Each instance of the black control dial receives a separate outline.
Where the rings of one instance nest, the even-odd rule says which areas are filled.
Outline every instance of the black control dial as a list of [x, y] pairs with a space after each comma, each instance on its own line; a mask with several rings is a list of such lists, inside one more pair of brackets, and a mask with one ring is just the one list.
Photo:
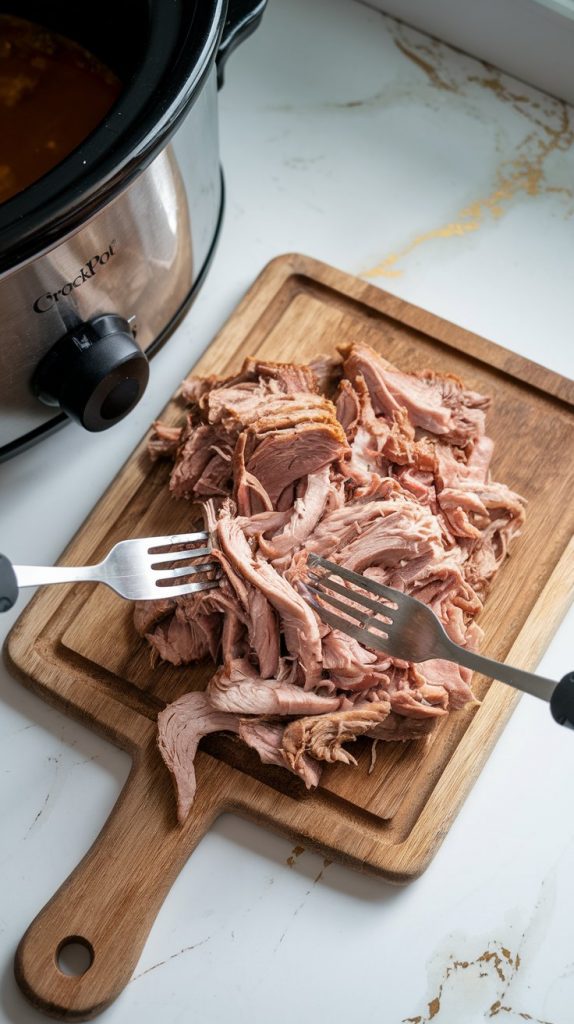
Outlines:
[[114, 425], [131, 411], [144, 393], [149, 377], [149, 364], [145, 355], [138, 346], [126, 320], [116, 314], [105, 314], [77, 326], [61, 338], [42, 359], [35, 371], [32, 381], [32, 388], [37, 397], [46, 404], [58, 407], [89, 431], [103, 431]]

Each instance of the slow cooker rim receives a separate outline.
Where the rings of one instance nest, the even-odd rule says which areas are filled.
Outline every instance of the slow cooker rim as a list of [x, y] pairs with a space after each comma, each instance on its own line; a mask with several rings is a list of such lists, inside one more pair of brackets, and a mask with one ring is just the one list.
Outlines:
[[[115, 129], [123, 114], [122, 108], [132, 100], [138, 89], [145, 89], [146, 61], [106, 118], [75, 151], [50, 172], [0, 207], [0, 276], [56, 246], [128, 187], [167, 144], [204, 85], [213, 65], [225, 23], [228, 0], [212, 0], [210, 11], [202, 0], [195, 4], [192, 15], [180, 30], [177, 71], [157, 94], [152, 93], [138, 117], [124, 131]], [[180, 46], [197, 26], [198, 11], [204, 15], [203, 32], [190, 48]], [[88, 173], [82, 170], [93, 154], [99, 150]], [[160, 18], [160, 0], [152, 6], [155, 17]]]

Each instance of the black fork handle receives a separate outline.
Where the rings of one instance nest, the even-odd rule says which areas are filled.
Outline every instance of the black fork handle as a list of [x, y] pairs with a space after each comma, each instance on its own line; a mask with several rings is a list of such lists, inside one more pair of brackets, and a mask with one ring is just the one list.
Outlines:
[[493, 661], [483, 656], [455, 645], [448, 641], [443, 656], [450, 660], [479, 672], [487, 676], [504, 682], [549, 703], [552, 716], [558, 724], [574, 729], [574, 672], [568, 673], [558, 682]]
[[557, 684], [553, 692], [550, 702], [550, 707], [553, 718], [556, 722], [569, 728], [574, 729], [574, 672], [570, 672]]
[[8, 611], [16, 602], [18, 595], [18, 585], [15, 572], [11, 562], [6, 556], [0, 554], [0, 612]]

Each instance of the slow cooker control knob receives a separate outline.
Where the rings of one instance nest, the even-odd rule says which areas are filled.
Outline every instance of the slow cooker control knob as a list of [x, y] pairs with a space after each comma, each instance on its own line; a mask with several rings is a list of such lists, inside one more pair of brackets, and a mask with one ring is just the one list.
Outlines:
[[103, 431], [114, 425], [131, 411], [144, 393], [149, 377], [149, 362], [136, 343], [127, 321], [116, 314], [104, 314], [73, 328], [54, 345], [38, 364], [32, 380], [32, 388], [37, 397], [46, 404], [59, 407], [89, 431]]

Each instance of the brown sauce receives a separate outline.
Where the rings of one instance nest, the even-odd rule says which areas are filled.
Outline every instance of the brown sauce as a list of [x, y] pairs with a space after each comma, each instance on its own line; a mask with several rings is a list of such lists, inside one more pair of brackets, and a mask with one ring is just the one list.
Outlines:
[[0, 203], [4, 202], [37, 180], [59, 163], [81, 143], [103, 119], [121, 93], [121, 82], [106, 66], [75, 42], [33, 23], [7, 15], [0, 15]]

